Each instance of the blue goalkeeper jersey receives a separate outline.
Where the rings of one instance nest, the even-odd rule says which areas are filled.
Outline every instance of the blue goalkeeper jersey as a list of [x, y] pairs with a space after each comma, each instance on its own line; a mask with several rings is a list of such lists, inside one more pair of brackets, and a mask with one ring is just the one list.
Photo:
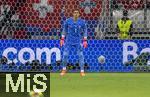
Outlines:
[[81, 43], [83, 38], [83, 37], [87, 37], [87, 28], [85, 20], [84, 20], [80, 18], [77, 19], [77, 21], [74, 21], [73, 17], [69, 18], [65, 21], [65, 22], [63, 26], [63, 33], [61, 34], [65, 35], [66, 39], [65, 40], [65, 44], [72, 45], [77, 45]]

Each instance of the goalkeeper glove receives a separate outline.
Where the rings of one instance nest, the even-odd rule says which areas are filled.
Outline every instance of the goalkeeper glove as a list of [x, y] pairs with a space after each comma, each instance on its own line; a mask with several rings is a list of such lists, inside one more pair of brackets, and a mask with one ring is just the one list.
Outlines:
[[62, 47], [64, 44], [64, 39], [66, 38], [62, 37], [60, 41], [60, 46]]
[[83, 41], [83, 47], [86, 48], [87, 48], [87, 44], [88, 46], [87, 42], [87, 38], [84, 38]]

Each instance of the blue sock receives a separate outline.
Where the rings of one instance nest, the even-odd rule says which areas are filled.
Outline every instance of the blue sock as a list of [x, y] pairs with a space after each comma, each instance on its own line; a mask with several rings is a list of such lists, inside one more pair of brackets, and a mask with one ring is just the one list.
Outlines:
[[64, 52], [63, 56], [62, 67], [63, 65], [63, 70], [66, 70], [67, 60], [68, 62], [68, 53], [66, 52]]
[[81, 72], [84, 72], [84, 59], [83, 52], [80, 52], [79, 55], [79, 63]]

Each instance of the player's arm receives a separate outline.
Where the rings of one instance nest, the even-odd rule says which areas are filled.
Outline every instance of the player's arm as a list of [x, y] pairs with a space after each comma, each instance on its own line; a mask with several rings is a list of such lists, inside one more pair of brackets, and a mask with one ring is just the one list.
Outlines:
[[133, 33], [133, 24], [131, 24], [129, 32], [129, 37], [131, 40]]
[[83, 33], [84, 31], [83, 40], [83, 45], [85, 49], [87, 46], [87, 27], [86, 22], [84, 22], [83, 31], [84, 29]]
[[117, 35], [119, 40], [120, 34], [120, 30], [118, 24], [117, 25], [116, 32], [115, 32]]
[[63, 27], [63, 31], [61, 36], [60, 45], [61, 46], [65, 45], [64, 44], [64, 40], [65, 40], [66, 33], [68, 29], [67, 21], [65, 21]]

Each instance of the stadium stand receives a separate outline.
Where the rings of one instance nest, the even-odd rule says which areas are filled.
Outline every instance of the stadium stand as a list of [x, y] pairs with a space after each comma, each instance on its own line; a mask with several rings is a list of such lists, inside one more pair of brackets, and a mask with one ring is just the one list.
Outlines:
[[149, 39], [149, 25], [150, 27], [149, 19], [150, 15], [149, 14], [149, 4], [148, 0], [103, 0], [105, 1], [99, 0], [64, 0], [66, 1], [60, 0], [8, 0], [3, 0], [5, 1], [0, 1], [1, 10], [0, 11], [0, 31], [1, 33], [0, 38], [3, 39], [7, 38], [22, 39], [59, 39], [60, 34], [61, 34], [63, 23], [64, 20], [70, 16], [73, 9], [75, 8], [79, 8], [81, 12], [81, 17], [85, 19], [86, 19], [87, 22], [89, 39], [117, 39], [117, 35], [115, 33], [116, 24], [117, 20], [121, 18], [121, 14], [123, 10], [123, 9], [127, 9], [129, 12], [129, 16], [133, 21], [133, 26], [134, 30], [132, 39]]

